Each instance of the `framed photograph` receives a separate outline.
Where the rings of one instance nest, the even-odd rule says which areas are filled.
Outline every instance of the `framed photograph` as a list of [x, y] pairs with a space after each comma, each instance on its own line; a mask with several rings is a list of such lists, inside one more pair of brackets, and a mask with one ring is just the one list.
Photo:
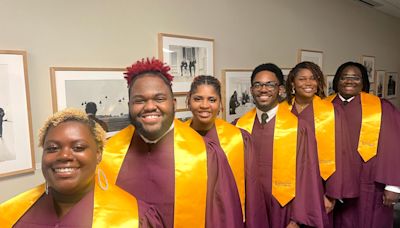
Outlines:
[[158, 33], [158, 44], [159, 58], [171, 67], [171, 73], [174, 77], [172, 88], [174, 92], [188, 92], [190, 88], [190, 85], [194, 77], [200, 75], [214, 75], [214, 39], [196, 37]]
[[183, 122], [184, 122], [191, 118], [192, 116], [192, 112], [190, 111], [179, 111], [177, 110], [175, 114], [175, 118], [176, 118], [182, 121]]
[[333, 87], [333, 83], [334, 75], [326, 75], [325, 80], [326, 78], [326, 90], [325, 92], [327, 96], [332, 95], [334, 92]]
[[289, 74], [292, 68], [281, 68], [284, 78], [284, 83], [286, 84], [288, 78], [288, 74]]
[[386, 91], [385, 83], [386, 79], [386, 72], [383, 70], [377, 70], [376, 73], [375, 87], [373, 89], [375, 90], [376, 94], [376, 96], [383, 98], [385, 97]]
[[307, 61], [312, 62], [316, 64], [323, 70], [323, 53], [322, 51], [308, 50], [304, 49], [300, 49], [298, 53], [298, 63], [300, 62]]
[[375, 64], [375, 57], [373, 56], [369, 56], [363, 55], [362, 58], [362, 63], [366, 68], [368, 73], [369, 81], [370, 83], [374, 83]]
[[369, 93], [375, 95], [376, 95], [376, 92], [374, 88], [372, 89], [370, 89]]
[[399, 82], [399, 77], [397, 72], [388, 72], [386, 78], [387, 82], [385, 87], [386, 91], [386, 98], [390, 99], [395, 98], [397, 97], [397, 93]]
[[240, 117], [252, 108], [255, 107], [251, 93], [251, 78], [252, 70], [245, 69], [231, 70], [227, 69], [222, 71], [222, 81], [223, 111], [223, 117], [226, 121], [231, 122], [236, 119]]
[[53, 107], [54, 112], [61, 110], [67, 107], [75, 107], [83, 110], [94, 118], [107, 132], [108, 137], [130, 124], [128, 104], [129, 101], [127, 83], [123, 74], [126, 70], [123, 68], [82, 68], [60, 67], [50, 67], [52, 89]]
[[175, 92], [174, 95], [174, 99], [176, 99], [176, 112], [182, 112], [189, 111], [189, 109], [186, 103], [186, 101], [188, 93], [186, 92]]
[[35, 167], [32, 130], [31, 122], [30, 103], [27, 68], [27, 53], [24, 51], [10, 51], [0, 50], [0, 139], [0, 177], [9, 176], [34, 171]]
[[288, 75], [290, 72], [292, 68], [281, 68], [283, 74], [284, 80], [283, 89], [281, 95], [281, 99], [285, 99], [287, 95], [286, 91], [286, 87], [285, 87], [287, 82], [288, 76]]

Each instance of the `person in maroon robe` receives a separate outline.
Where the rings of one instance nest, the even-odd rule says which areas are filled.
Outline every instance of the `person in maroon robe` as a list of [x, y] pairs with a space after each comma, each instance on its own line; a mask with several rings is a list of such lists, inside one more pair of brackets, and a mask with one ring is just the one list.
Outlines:
[[[355, 163], [355, 154], [350, 144], [346, 120], [343, 109], [339, 106], [334, 105], [335, 139], [334, 143], [335, 149], [335, 171], [327, 179], [321, 178], [325, 191], [324, 199], [326, 212], [328, 213], [330, 222], [325, 226], [333, 226], [333, 217], [331, 212], [336, 204], [336, 200], [341, 200], [347, 198], [356, 198], [359, 194], [358, 176], [351, 170]], [[298, 64], [290, 71], [286, 85], [286, 91], [293, 91], [287, 94], [286, 100], [292, 107], [292, 111], [298, 118], [306, 121], [316, 133], [315, 124], [315, 107], [313, 107], [313, 102], [327, 102], [320, 99], [325, 98], [325, 80], [323, 74], [318, 65], [314, 63], [305, 61]], [[329, 112], [329, 110], [323, 109], [318, 112]]]
[[[176, 181], [174, 162], [175, 156], [174, 145], [175, 139], [174, 131], [179, 120], [174, 121], [175, 107], [171, 85], [172, 77], [168, 72], [169, 68], [160, 61], [155, 59], [144, 59], [128, 67], [127, 77], [129, 88], [129, 104], [131, 123], [136, 128], [132, 136], [121, 136], [117, 134], [108, 141], [112, 141], [117, 137], [116, 144], [121, 144], [119, 138], [128, 141], [119, 150], [114, 145], [104, 151], [109, 151], [110, 157], [118, 150], [125, 154], [121, 166], [116, 174], [116, 184], [137, 197], [139, 199], [156, 206], [161, 213], [164, 227], [174, 227], [174, 223], [175, 186]], [[224, 153], [218, 144], [208, 139], [204, 139], [207, 156], [207, 189], [205, 219], [205, 227], [243, 227], [243, 216], [241, 210], [240, 201], [234, 178], [226, 157]], [[185, 131], [194, 132], [191, 128], [185, 125]], [[107, 160], [111, 168], [115, 159]], [[184, 143], [184, 147], [190, 150], [191, 145]], [[196, 178], [195, 174], [190, 172], [186, 174]], [[194, 221], [186, 221], [188, 226]]]
[[[265, 227], [323, 227], [326, 221], [323, 203], [323, 188], [320, 179], [315, 137], [311, 128], [304, 120], [298, 120], [296, 163], [296, 182], [295, 197], [283, 207], [272, 194], [273, 150], [280, 145], [273, 145], [274, 139], [275, 124], [277, 111], [279, 107], [279, 95], [283, 90], [282, 86], [283, 82], [283, 75], [281, 69], [271, 62], [266, 64], [262, 64], [255, 68], [251, 76], [251, 92], [256, 105], [256, 115], [253, 122], [251, 133], [254, 145], [259, 173], [259, 178], [262, 186], [267, 213], [268, 223]], [[233, 122], [238, 125], [242, 117]], [[288, 111], [289, 116], [293, 114]]]
[[[237, 178], [237, 185], [244, 183], [245, 193], [244, 199], [245, 203], [245, 221], [246, 227], [263, 227], [267, 223], [266, 218], [266, 208], [262, 199], [263, 195], [257, 177], [259, 176], [251, 136], [247, 131], [240, 129], [241, 138], [234, 137], [232, 130], [234, 126], [217, 117], [222, 107], [221, 92], [221, 85], [218, 79], [212, 76], [202, 75], [195, 77], [191, 85], [187, 100], [188, 106], [193, 115], [192, 119], [188, 121], [191, 127], [204, 137], [214, 140], [221, 146], [220, 138], [226, 142], [230, 142], [222, 147], [227, 156], [231, 158], [232, 163], [230, 163], [231, 168], [237, 170], [244, 165], [244, 170], [240, 170], [243, 174], [244, 180]], [[237, 143], [243, 143], [245, 148], [240, 148], [238, 152], [231, 147]], [[238, 160], [237, 152], [243, 153], [244, 161], [240, 164], [236, 163]], [[221, 130], [217, 133], [217, 128]], [[231, 140], [237, 140], [242, 142], [233, 141]]]
[[[82, 111], [75, 109], [66, 109], [55, 114], [48, 119], [41, 130], [39, 144], [43, 148], [42, 165], [42, 170], [46, 183], [19, 195], [0, 205], [0, 226], [20, 228], [29, 227], [33, 228], [54, 227], [96, 227], [129, 225], [133, 228], [135, 224], [141, 227], [163, 227], [160, 215], [155, 208], [135, 199], [129, 194], [116, 186], [107, 183], [106, 179], [97, 168], [97, 164], [101, 161], [103, 148], [106, 134], [100, 125], [90, 118]], [[139, 217], [134, 218], [134, 213], [138, 213]], [[101, 175], [101, 181], [96, 178]]]
[[[337, 94], [331, 98], [333, 103], [343, 108], [347, 119], [350, 139], [352, 145], [357, 156], [357, 164], [352, 167], [352, 171], [360, 176], [360, 197], [356, 199], [344, 200], [343, 204], [337, 206], [334, 212], [336, 227], [393, 227], [393, 205], [399, 200], [400, 192], [400, 174], [397, 170], [400, 165], [400, 112], [391, 103], [384, 99], [377, 100], [381, 107], [381, 114], [379, 114], [379, 109], [374, 109], [372, 114], [376, 114], [382, 118], [375, 126], [381, 124], [380, 126], [378, 139], [376, 155], [364, 162], [358, 150], [361, 127], [364, 118], [362, 105], [368, 100], [361, 101], [361, 96], [371, 99], [380, 99], [373, 95], [367, 94], [370, 86], [366, 69], [362, 64], [354, 62], [346, 62], [338, 68], [333, 81], [333, 88]], [[369, 133], [368, 129], [364, 129]]]

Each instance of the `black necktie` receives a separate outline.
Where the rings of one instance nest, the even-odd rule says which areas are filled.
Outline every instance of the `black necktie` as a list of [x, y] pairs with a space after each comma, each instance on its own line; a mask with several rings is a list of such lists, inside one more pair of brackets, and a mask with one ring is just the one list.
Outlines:
[[261, 124], [263, 124], [263, 125], [267, 122], [268, 116], [268, 114], [267, 113], [263, 113], [261, 116]]
[[350, 101], [344, 100], [343, 103], [345, 105], [347, 105], [349, 102]]

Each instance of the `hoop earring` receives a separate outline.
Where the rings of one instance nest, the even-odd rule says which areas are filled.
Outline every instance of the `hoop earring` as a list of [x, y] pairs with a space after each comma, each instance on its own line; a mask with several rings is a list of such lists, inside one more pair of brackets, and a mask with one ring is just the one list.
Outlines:
[[295, 90], [296, 89], [292, 88], [292, 94], [295, 94]]
[[[98, 184], [101, 189], [105, 191], [107, 190], [109, 186], [108, 184], [108, 180], [103, 170], [99, 168], [98, 168], [97, 172]], [[105, 183], [105, 185], [102, 181], [103, 178]]]
[[49, 192], [49, 188], [47, 180], [45, 183], [45, 193], [47, 196]]

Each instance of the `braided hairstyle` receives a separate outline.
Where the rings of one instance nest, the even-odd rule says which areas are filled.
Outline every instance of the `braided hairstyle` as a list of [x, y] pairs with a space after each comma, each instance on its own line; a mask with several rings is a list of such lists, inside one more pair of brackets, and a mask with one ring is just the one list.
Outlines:
[[215, 90], [219, 98], [221, 103], [221, 108], [222, 106], [222, 102], [221, 89], [221, 85], [220, 81], [216, 78], [210, 75], [202, 75], [195, 77], [192, 83], [191, 82], [190, 90], [187, 97], [187, 104], [189, 107], [189, 102], [192, 95], [196, 92], [198, 87], [201, 85], [208, 85], [212, 86]]

